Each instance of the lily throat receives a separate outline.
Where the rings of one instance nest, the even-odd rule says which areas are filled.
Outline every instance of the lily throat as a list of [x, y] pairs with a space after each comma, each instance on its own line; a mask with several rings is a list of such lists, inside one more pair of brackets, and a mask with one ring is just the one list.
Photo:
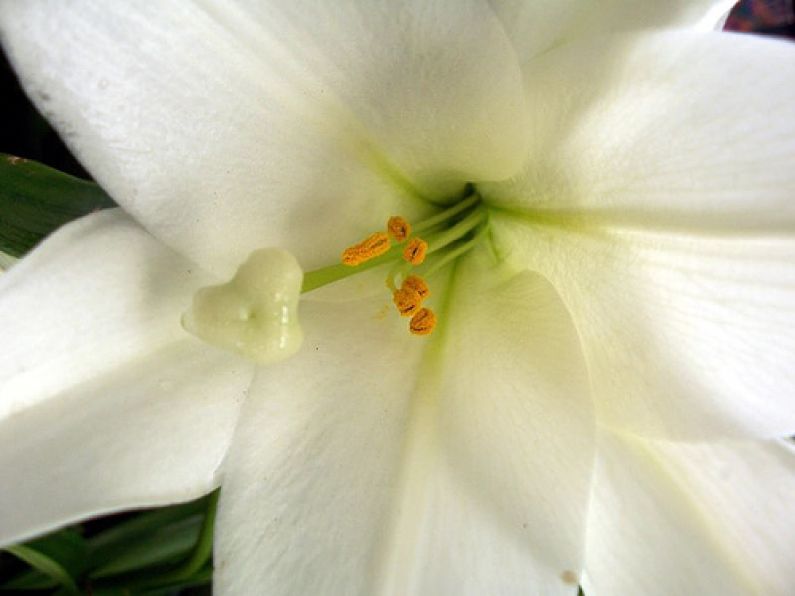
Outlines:
[[386, 273], [385, 284], [399, 316], [409, 318], [408, 331], [414, 336], [429, 336], [439, 324], [436, 313], [424, 303], [433, 293], [428, 281], [438, 272], [472, 249], [485, 238], [488, 228], [488, 212], [477, 193], [471, 192], [454, 204], [420, 221], [412, 223], [400, 215], [389, 216], [383, 230], [376, 231], [342, 251], [339, 263], [304, 273], [293, 255], [277, 247], [254, 250], [228, 283], [202, 288], [195, 293], [192, 304], [182, 318], [182, 328], [207, 343], [237, 353], [260, 364], [269, 364], [292, 356], [300, 347], [303, 337], [298, 318], [298, 304], [301, 295], [376, 267], [383, 267]]
[[472, 192], [453, 205], [413, 225], [400, 215], [390, 216], [383, 231], [374, 232], [363, 240], [344, 249], [340, 263], [305, 273], [301, 292], [308, 292], [371, 268], [390, 265], [384, 284], [392, 294], [392, 300], [400, 316], [411, 317], [408, 330], [414, 335], [430, 335], [437, 324], [435, 312], [421, 305], [431, 294], [427, 279], [476, 246], [484, 237], [488, 229], [488, 214], [477, 193]]

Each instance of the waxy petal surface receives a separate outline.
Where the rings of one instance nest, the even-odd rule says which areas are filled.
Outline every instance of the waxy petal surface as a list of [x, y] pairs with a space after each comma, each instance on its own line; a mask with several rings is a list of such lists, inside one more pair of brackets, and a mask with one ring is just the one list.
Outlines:
[[0, 358], [0, 417], [49, 398], [186, 337], [180, 325], [180, 316], [190, 303], [193, 292], [213, 278], [156, 240], [120, 210], [110, 210], [86, 217], [62, 228], [0, 278], [0, 327], [3, 331], [4, 343]]
[[0, 489], [0, 542], [7, 544], [89, 516], [136, 507], [168, 504], [197, 497], [218, 485], [217, 471], [232, 437], [239, 406], [252, 375], [254, 366], [189, 338], [179, 326], [180, 311], [189, 304], [192, 289], [208, 276], [161, 244], [118, 209], [92, 215], [62, 228], [0, 278], [0, 322], [4, 343], [0, 361], [0, 466], [7, 480]]
[[795, 430], [795, 209], [790, 190], [795, 184], [795, 123], [787, 115], [795, 98], [791, 87], [783, 84], [782, 73], [795, 74], [795, 49], [786, 44], [724, 34], [678, 33], [610, 38], [563, 47], [542, 57], [526, 70], [533, 116], [533, 148], [523, 175], [483, 189], [498, 211], [492, 219], [497, 248], [515, 266], [540, 272], [554, 284], [571, 312], [583, 341], [600, 418], [604, 424], [651, 436], [683, 438], [730, 436], [781, 437]]
[[526, 133], [521, 74], [511, 46], [490, 7], [476, 0], [332, 3], [304, 0], [296, 2], [161, 2], [156, 5], [109, 5], [98, 0], [83, 0], [72, 4], [4, 3], [0, 9], [0, 35], [28, 93], [92, 174], [114, 198], [156, 236], [205, 267], [227, 277], [256, 247], [280, 246], [294, 253], [307, 270], [333, 262], [344, 246], [383, 226], [388, 215], [399, 214], [412, 218], [429, 208], [425, 199], [447, 199], [468, 181], [507, 177], [521, 165]]
[[541, 277], [527, 274], [486, 287], [480, 286], [485, 264], [469, 263], [453, 283], [455, 302], [430, 344], [406, 333], [405, 324], [390, 312], [384, 320], [372, 320], [385, 301], [374, 300], [345, 305], [305, 302], [302, 314], [307, 334], [302, 355], [261, 373], [246, 404], [227, 466], [219, 515], [216, 590], [238, 595], [254, 584], [273, 594], [304, 593], [476, 594], [513, 593], [531, 584], [547, 594], [575, 594], [583, 556], [584, 527], [593, 453], [593, 419], [585, 369], [575, 331], [557, 295]]
[[623, 437], [605, 432], [600, 438], [589, 523], [586, 571], [583, 585], [586, 595], [601, 596], [632, 594], [663, 596], [674, 594], [735, 595], [757, 594], [788, 595], [795, 586], [795, 569], [792, 564], [795, 547], [795, 521], [791, 512], [795, 496], [795, 450], [791, 442], [718, 442], [711, 444], [690, 445]]
[[520, 63], [524, 64], [540, 54], [554, 47], [574, 41], [582, 37], [611, 33], [636, 31], [657, 28], [683, 28], [697, 30], [713, 30], [722, 25], [736, 0], [669, 0], [658, 2], [642, 2], [630, 0], [488, 0], [502, 23], [517, 53]]

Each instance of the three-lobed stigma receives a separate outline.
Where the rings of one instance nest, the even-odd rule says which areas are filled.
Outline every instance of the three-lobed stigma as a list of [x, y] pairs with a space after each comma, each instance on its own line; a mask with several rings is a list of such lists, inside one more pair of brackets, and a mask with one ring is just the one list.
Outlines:
[[268, 364], [287, 358], [297, 352], [302, 342], [303, 334], [298, 320], [297, 311], [303, 276], [303, 272], [294, 255], [277, 247], [255, 250], [238, 269], [233, 278], [225, 283], [199, 289], [194, 295], [191, 307], [183, 314], [182, 323], [185, 330], [212, 345], [236, 352], [257, 363]]

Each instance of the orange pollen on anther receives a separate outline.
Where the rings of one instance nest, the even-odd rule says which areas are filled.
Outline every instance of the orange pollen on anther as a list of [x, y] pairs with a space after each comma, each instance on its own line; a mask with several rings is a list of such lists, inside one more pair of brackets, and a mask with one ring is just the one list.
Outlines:
[[410, 239], [404, 250], [402, 255], [403, 259], [416, 266], [422, 264], [428, 250], [428, 243], [418, 237]]
[[416, 291], [423, 300], [430, 295], [430, 290], [426, 282], [420, 277], [415, 275], [411, 275], [406, 277], [401, 286], [401, 288], [409, 288]]
[[417, 291], [404, 286], [397, 290], [393, 294], [393, 300], [398, 311], [401, 316], [413, 316], [419, 309], [423, 299]]
[[355, 266], [386, 253], [390, 248], [391, 244], [389, 238], [385, 232], [376, 232], [361, 242], [345, 249], [342, 254], [341, 259], [343, 264], [350, 266]]
[[391, 216], [387, 223], [387, 230], [390, 236], [398, 242], [401, 242], [409, 236], [411, 232], [411, 227], [408, 221], [400, 216]]
[[422, 308], [414, 314], [409, 324], [409, 329], [412, 334], [417, 335], [427, 335], [431, 334], [437, 323], [436, 315], [429, 308]]

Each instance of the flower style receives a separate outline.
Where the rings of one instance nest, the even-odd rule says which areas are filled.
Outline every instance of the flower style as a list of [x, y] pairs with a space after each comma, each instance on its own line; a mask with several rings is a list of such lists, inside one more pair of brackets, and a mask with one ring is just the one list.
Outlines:
[[[418, 0], [112, 3], [80, 0], [60, 3], [6, 1], [0, 5], [1, 38], [27, 90], [93, 175], [124, 209], [91, 215], [57, 232], [0, 279], [0, 417], [0, 540], [7, 544], [93, 514], [191, 499], [223, 483], [216, 533], [216, 588], [220, 594], [574, 594], [580, 582], [589, 596], [633, 594], [788, 594], [794, 589], [795, 457], [786, 437], [795, 430], [795, 201], [794, 48], [788, 44], [710, 31], [725, 3], [705, 0], [656, 2]], [[488, 221], [485, 233], [427, 280], [439, 325], [430, 337], [412, 337], [383, 287], [384, 269], [373, 268], [302, 296], [299, 308], [305, 343], [293, 358], [264, 367], [194, 338], [179, 322], [198, 289], [228, 281], [253, 252], [267, 246], [288, 250], [307, 272], [335, 263], [341, 251], [400, 214], [413, 224], [462, 199], [472, 188]]]

